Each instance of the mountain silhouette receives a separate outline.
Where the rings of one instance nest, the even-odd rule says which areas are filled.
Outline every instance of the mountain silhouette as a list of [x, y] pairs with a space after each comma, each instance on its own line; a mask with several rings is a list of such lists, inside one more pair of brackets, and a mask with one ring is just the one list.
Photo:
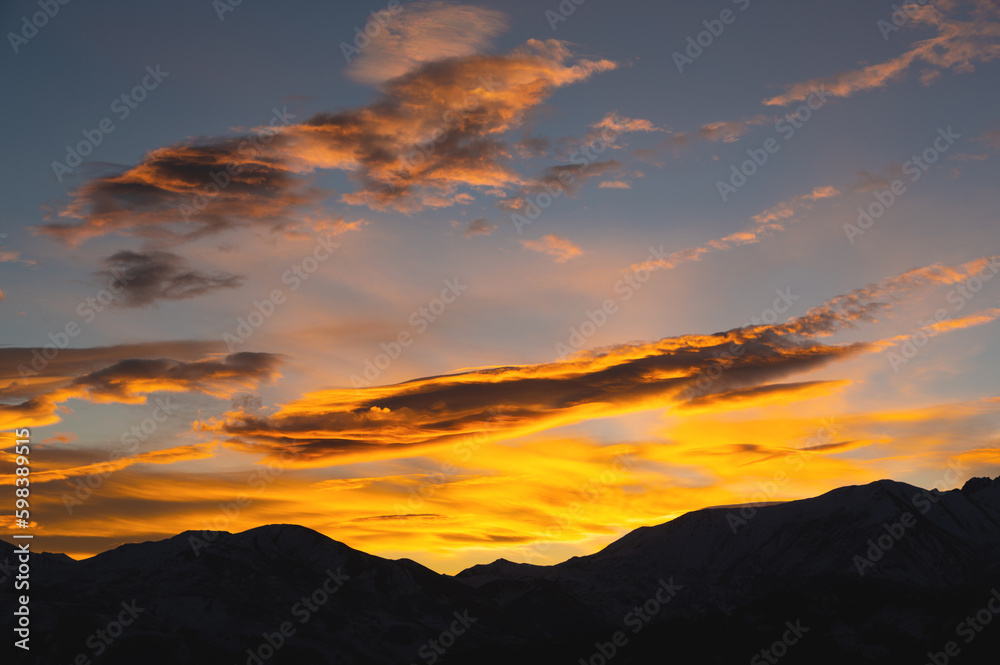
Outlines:
[[[995, 663], [1000, 649], [1000, 477], [971, 479], [962, 489], [939, 492], [888, 480], [836, 489], [815, 498], [768, 505], [702, 509], [657, 526], [638, 528], [594, 554], [547, 567], [500, 560], [447, 576], [407, 559], [390, 560], [360, 552], [303, 526], [269, 525], [242, 532], [185, 532], [164, 541], [125, 545], [79, 562], [59, 554], [31, 554], [31, 649], [20, 662], [92, 664], [352, 664], [635, 663]], [[13, 635], [16, 596], [7, 581], [0, 603], [5, 636]], [[15, 561], [15, 545], [0, 540], [0, 562]]]

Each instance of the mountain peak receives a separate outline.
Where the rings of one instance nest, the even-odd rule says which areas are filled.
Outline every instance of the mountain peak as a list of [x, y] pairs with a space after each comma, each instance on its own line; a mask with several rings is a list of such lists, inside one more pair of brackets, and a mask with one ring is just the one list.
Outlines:
[[987, 477], [975, 477], [971, 478], [965, 483], [961, 489], [962, 493], [968, 496], [975, 494], [983, 490], [991, 488], [996, 486], [1000, 486], [1000, 476], [994, 479]]
[[248, 550], [270, 556], [314, 558], [324, 552], [333, 552], [340, 555], [355, 551], [350, 547], [315, 530], [301, 525], [280, 523], [259, 526], [244, 531], [233, 533], [222, 531], [187, 532], [181, 535], [186, 543], [191, 537], [202, 539], [209, 546], [224, 546], [241, 550]]
[[513, 562], [503, 558], [499, 558], [488, 564], [477, 564], [458, 573], [455, 577], [462, 578], [494, 576], [499, 577], [536, 577], [537, 573], [542, 567], [530, 564]]
[[[466, 620], [475, 627], [448, 653], [449, 664], [518, 662], [526, 665], [563, 661], [563, 654], [584, 654], [640, 608], [658, 625], [638, 638], [629, 638], [630, 662], [656, 662], [679, 641], [697, 646], [716, 640], [719, 633], [735, 636], [733, 652], [711, 661], [700, 651], [697, 662], [735, 662], [774, 637], [770, 627], [800, 616], [807, 626], [838, 626], [836, 634], [817, 630], [798, 648], [799, 662], [832, 662], [826, 656], [838, 654], [837, 662], [885, 662], [885, 644], [918, 663], [921, 654], [942, 644], [935, 627], [953, 626], [988, 599], [984, 591], [1000, 583], [1000, 479], [972, 478], [962, 489], [931, 494], [924, 489], [888, 480], [840, 488], [814, 498], [752, 507], [709, 508], [651, 527], [639, 527], [605, 549], [552, 567], [513, 562], [502, 558], [461, 571], [455, 578], [438, 574], [410, 560], [388, 560], [350, 548], [306, 526], [270, 524], [231, 534], [225, 531], [189, 531], [163, 541], [130, 544], [73, 564], [56, 555], [33, 554], [32, 562], [44, 565], [39, 576], [39, 616], [56, 617], [55, 625], [72, 625], [79, 607], [95, 617], [121, 612], [117, 598], [132, 597], [143, 608], [147, 629], [132, 631], [113, 646], [120, 651], [108, 662], [134, 662], [138, 652], [149, 665], [191, 662], [190, 653], [209, 654], [220, 663], [284, 622], [322, 612], [322, 619], [295, 625], [297, 641], [282, 653], [295, 663], [412, 662], [421, 649]], [[82, 644], [80, 634], [57, 634], [40, 662], [69, 662]], [[993, 662], [1000, 639], [985, 632], [976, 642], [993, 660], [977, 659], [963, 647], [963, 662]], [[0, 543], [0, 562], [13, 545]], [[202, 539], [205, 548], [195, 551], [192, 538]], [[72, 596], [73, 606], [55, 599]]]

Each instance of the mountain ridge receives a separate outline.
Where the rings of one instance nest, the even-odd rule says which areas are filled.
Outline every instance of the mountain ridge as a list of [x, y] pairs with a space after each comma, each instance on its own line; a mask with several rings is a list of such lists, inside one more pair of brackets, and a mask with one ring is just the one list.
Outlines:
[[[164, 540], [125, 544], [79, 562], [49, 553], [32, 554], [32, 609], [40, 663], [69, 662], [86, 648], [89, 632], [109, 621], [130, 601], [143, 609], [134, 625], [103, 653], [100, 663], [215, 663], [236, 657], [239, 663], [425, 663], [576, 662], [632, 623], [639, 629], [615, 658], [616, 663], [643, 663], [677, 639], [690, 647], [695, 637], [711, 645], [718, 630], [732, 636], [732, 645], [698, 653], [699, 662], [726, 662], [754, 654], [752, 647], [789, 620], [813, 627], [786, 662], [827, 662], [828, 656], [870, 662], [904, 653], [915, 659], [927, 656], [915, 647], [947, 642], [948, 627], [1000, 585], [1000, 477], [970, 479], [960, 490], [928, 490], [890, 480], [839, 488], [812, 498], [767, 505], [698, 509], [659, 525], [637, 528], [597, 552], [546, 566], [499, 560], [445, 576], [409, 559], [392, 560], [365, 553], [308, 528], [292, 524], [265, 525], [241, 532], [187, 531]], [[276, 650], [265, 641], [286, 622], [296, 630]], [[964, 651], [964, 662], [975, 662], [974, 650], [997, 644], [988, 633]], [[9, 599], [2, 599], [0, 625], [10, 625]], [[446, 638], [454, 644], [441, 654], [433, 645]], [[14, 546], [0, 540], [0, 559], [12, 552]], [[642, 607], [657, 609], [641, 622]]]

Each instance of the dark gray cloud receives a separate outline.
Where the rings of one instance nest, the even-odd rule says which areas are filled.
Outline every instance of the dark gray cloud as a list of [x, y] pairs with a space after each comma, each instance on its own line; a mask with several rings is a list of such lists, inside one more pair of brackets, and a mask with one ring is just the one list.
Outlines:
[[153, 250], [142, 252], [122, 250], [103, 260], [104, 269], [95, 274], [104, 284], [113, 280], [120, 288], [116, 301], [117, 305], [130, 308], [150, 306], [161, 300], [182, 300], [197, 297], [216, 290], [239, 287], [245, 280], [245, 276], [224, 272], [207, 273], [193, 268], [183, 257], [167, 251]]
[[466, 238], [478, 235], [490, 235], [497, 227], [484, 218], [478, 218], [469, 222], [464, 233]]

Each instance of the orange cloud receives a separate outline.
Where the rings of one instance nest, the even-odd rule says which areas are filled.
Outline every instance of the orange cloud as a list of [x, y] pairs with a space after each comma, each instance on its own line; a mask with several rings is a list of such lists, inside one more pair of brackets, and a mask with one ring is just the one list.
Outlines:
[[192, 240], [240, 226], [258, 225], [276, 230], [285, 228], [293, 212], [319, 202], [323, 194], [309, 187], [309, 183], [270, 153], [276, 130], [268, 128], [258, 134], [195, 144], [181, 144], [150, 151], [140, 164], [116, 175], [94, 178], [73, 192], [71, 202], [37, 230], [74, 246], [90, 238], [112, 234], [137, 235], [157, 240], [174, 242]]
[[621, 147], [616, 143], [623, 134], [641, 132], [660, 132], [665, 131], [647, 119], [631, 118], [620, 115], [615, 111], [608, 113], [599, 121], [591, 125], [592, 130], [586, 133], [581, 140], [581, 145], [591, 145], [595, 146], [602, 145], [616, 149]]
[[[45, 357], [40, 349], [6, 349], [0, 360], [11, 364], [0, 366], [0, 382], [0, 399], [21, 399], [17, 404], [0, 404], [0, 427], [35, 427], [58, 423], [60, 404], [71, 399], [82, 399], [96, 403], [146, 404], [148, 394], [159, 392], [199, 392], [217, 397], [229, 397], [241, 390], [249, 390], [277, 376], [278, 356], [266, 353], [241, 352], [223, 356], [219, 355], [188, 362], [156, 357], [108, 357], [137, 348], [124, 346], [101, 349], [63, 350], [50, 362], [40, 363]], [[148, 345], [149, 350], [157, 347]]]
[[289, 123], [290, 113], [277, 111], [270, 127], [259, 128], [249, 135], [170, 146], [149, 152], [140, 164], [117, 175], [92, 179], [74, 192], [72, 201], [38, 230], [72, 244], [107, 234], [132, 234], [160, 240], [191, 240], [238, 226], [257, 225], [273, 230], [290, 229], [289, 216], [317, 206], [325, 194], [309, 185], [308, 176], [318, 169], [347, 170], [358, 188], [341, 196], [343, 202], [375, 208], [408, 211], [470, 203], [474, 196], [458, 188], [498, 191], [528, 182], [510, 166], [510, 155], [500, 135], [522, 124], [527, 113], [545, 101], [555, 90], [617, 67], [612, 61], [575, 58], [565, 42], [531, 40], [505, 55], [470, 54], [426, 63], [381, 85], [379, 97], [368, 106], [332, 113], [320, 113], [298, 123]]
[[629, 118], [618, 115], [617, 110], [605, 115], [602, 120], [592, 126], [596, 129], [608, 129], [616, 135], [629, 132], [649, 132], [664, 131], [660, 128], [656, 127], [650, 120]]
[[[20, 258], [20, 252], [16, 251], [0, 251], [0, 263], [6, 262], [15, 263], [19, 263], [27, 265], [37, 265], [36, 261]], [[4, 234], [0, 234], [0, 238], [2, 238]]]
[[[999, 257], [984, 257], [953, 267], [937, 264], [911, 270], [899, 275], [834, 298], [822, 306], [810, 309], [802, 316], [774, 327], [786, 334], [803, 334], [813, 336], [828, 336], [848, 326], [852, 326], [859, 322], [871, 322], [876, 320], [877, 315], [892, 308], [893, 304], [917, 290], [932, 285], [951, 285], [964, 282], [983, 270], [995, 265]], [[872, 343], [871, 350], [880, 350], [881, 342]]]
[[418, 454], [462, 436], [475, 435], [491, 440], [507, 439], [590, 419], [671, 406], [730, 408], [741, 403], [759, 403], [824, 394], [844, 383], [783, 384], [783, 378], [861, 353], [881, 350], [882, 341], [827, 346], [815, 340], [873, 320], [919, 288], [957, 283], [983, 268], [990, 259], [980, 259], [954, 268], [936, 265], [913, 270], [834, 298], [785, 323], [751, 326], [711, 335], [693, 334], [607, 348], [547, 364], [496, 367], [412, 380], [401, 384], [360, 389], [332, 389], [310, 393], [266, 417], [236, 409], [223, 418], [206, 420], [199, 428], [225, 436], [235, 449], [274, 456], [289, 450], [298, 466], [324, 466], [334, 458], [342, 460], [383, 459]]
[[379, 83], [401, 76], [427, 62], [470, 55], [487, 47], [493, 38], [505, 30], [507, 26], [506, 16], [501, 12], [469, 5], [459, 5], [443, 2], [413, 2], [399, 6], [395, 11], [391, 9], [383, 10], [382, 17], [373, 17], [370, 23], [375, 34], [357, 54], [351, 48], [343, 49], [351, 59], [345, 72], [350, 79], [366, 83]]
[[[1000, 8], [988, 0], [976, 0], [969, 3], [949, 2], [909, 6], [910, 18], [907, 27], [936, 29], [937, 36], [916, 42], [905, 53], [883, 62], [830, 76], [794, 84], [785, 93], [762, 101], [767, 106], [782, 106], [804, 100], [818, 89], [823, 89], [831, 96], [848, 97], [856, 93], [883, 87], [900, 78], [916, 63], [921, 62], [932, 69], [924, 70], [921, 82], [928, 84], [937, 78], [943, 70], [953, 70], [959, 73], [972, 72], [976, 63], [989, 62], [1000, 57]], [[960, 20], [954, 16], [961, 7], [968, 7], [970, 20]]]
[[447, 573], [497, 557], [551, 564], [572, 555], [591, 553], [632, 528], [659, 523], [696, 508], [809, 497], [837, 487], [893, 476], [931, 487], [951, 460], [967, 466], [957, 482], [999, 462], [993, 436], [1000, 402], [997, 398], [907, 410], [840, 413], [834, 419], [804, 415], [801, 396], [813, 398], [812, 411], [825, 412], [828, 398], [804, 384], [786, 389], [784, 401], [757, 402], [728, 412], [691, 411], [666, 414], [661, 432], [623, 443], [607, 446], [580, 436], [555, 437], [535, 436], [488, 445], [486, 437], [461, 437], [454, 445], [423, 449], [421, 458], [408, 451], [406, 462], [351, 464], [339, 457], [336, 467], [303, 468], [272, 460], [278, 471], [264, 464], [243, 472], [210, 473], [168, 470], [142, 474], [137, 464], [117, 472], [70, 518], [62, 509], [58, 492], [39, 493], [39, 507], [48, 517], [41, 526], [49, 546], [89, 555], [124, 542], [164, 537], [190, 529], [238, 530], [284, 521], [293, 510], [297, 521], [359, 549], [394, 558], [410, 556]]
[[[564, 194], [572, 196], [590, 179], [612, 173], [619, 173], [623, 171], [623, 165], [615, 159], [588, 161], [584, 158], [578, 158], [576, 162], [552, 166], [535, 177], [525, 180], [522, 188], [509, 198], [505, 198], [497, 203], [498, 207], [510, 210], [520, 211], [534, 219], [540, 214], [537, 201], [544, 197], [551, 197]], [[515, 222], [515, 226], [520, 230], [519, 222]]]
[[747, 120], [735, 121], [720, 121], [707, 123], [697, 130], [695, 137], [714, 142], [721, 141], [725, 143], [735, 142], [744, 134], [750, 131], [752, 126], [768, 124], [774, 121], [773, 117], [760, 114]]
[[738, 409], [775, 403], [786, 403], [791, 399], [798, 400], [827, 395], [837, 389], [850, 385], [851, 381], [841, 380], [839, 381], [817, 381], [798, 383], [775, 384], [723, 392], [703, 396], [699, 396], [677, 406], [676, 411], [680, 414], [703, 412], [716, 413], [723, 409], [732, 408]]
[[775, 117], [759, 114], [748, 119], [729, 121], [715, 121], [703, 124], [700, 128], [693, 133], [681, 132], [669, 132], [668, 136], [661, 141], [661, 146], [668, 149], [677, 149], [690, 144], [695, 141], [702, 141], [731, 143], [738, 141], [740, 137], [749, 132], [755, 126], [769, 124], [775, 121]]
[[[213, 456], [208, 445], [187, 445], [147, 452], [136, 455], [115, 458], [82, 466], [53, 469], [32, 469], [31, 480], [35, 483], [43, 483], [68, 479], [82, 476], [107, 475], [138, 464], [151, 464], [164, 465], [185, 461], [206, 459]], [[15, 485], [15, 477], [11, 475], [0, 478], [0, 485]]]
[[629, 271], [671, 269], [683, 263], [700, 260], [707, 254], [719, 251], [723, 251], [750, 244], [755, 244], [774, 233], [785, 230], [784, 221], [790, 219], [803, 210], [811, 209], [814, 201], [840, 195], [839, 191], [829, 186], [815, 188], [810, 192], [780, 203], [752, 217], [753, 224], [743, 231], [736, 232], [695, 247], [676, 250], [662, 258], [651, 259], [630, 267]]
[[546, 254], [553, 256], [556, 263], [564, 263], [573, 258], [583, 255], [583, 251], [576, 245], [569, 240], [554, 234], [548, 234], [537, 240], [519, 240], [522, 247], [529, 250]]

